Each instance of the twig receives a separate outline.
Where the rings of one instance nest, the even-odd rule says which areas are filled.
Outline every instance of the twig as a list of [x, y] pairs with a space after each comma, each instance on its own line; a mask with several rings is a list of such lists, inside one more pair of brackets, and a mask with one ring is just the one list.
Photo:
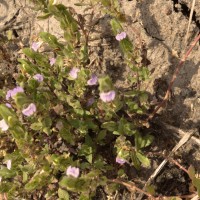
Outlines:
[[[173, 154], [183, 145], [189, 140], [193, 133], [194, 132], [188, 132], [190, 133], [186, 133], [181, 139], [178, 143], [172, 150], [167, 157], [168, 158], [165, 158], [162, 162], [149, 178], [144, 187], [143, 188], [144, 191], [149, 184], [150, 186], [150, 184], [163, 168], [166, 164], [167, 163], [169, 158], [172, 157]], [[143, 196], [143, 194], [140, 194], [137, 198], [137, 200], [141, 200]]]
[[150, 198], [150, 199], [155, 200], [155, 198], [150, 194], [141, 189], [129, 182], [125, 182], [118, 179], [112, 179], [114, 180], [109, 180], [109, 182], [116, 183], [123, 185], [132, 191], [135, 191], [136, 190], [140, 193], [144, 194]]
[[147, 192], [141, 189], [129, 182], [125, 182], [121, 180], [117, 179], [112, 179], [114, 180], [109, 180], [109, 182], [116, 183], [120, 184], [124, 186], [128, 189], [134, 192], [135, 192], [136, 189], [139, 193], [140, 193], [147, 196], [149, 198], [147, 199], [155, 200], [159, 200], [177, 197], [182, 198], [191, 198], [196, 197], [196, 194], [183, 195], [177, 196], [167, 196], [155, 197], [150, 194]]
[[182, 170], [188, 174], [188, 170], [181, 165], [175, 160], [172, 158], [167, 159], [172, 162], [176, 165]]
[[15, 22], [17, 17], [19, 14], [20, 9], [18, 9], [14, 15], [7, 23], [0, 27], [0, 32], [3, 32], [7, 30], [12, 27]]
[[[171, 130], [173, 135], [177, 137], [177, 136], [180, 137], [180, 136], [182, 137], [187, 133], [185, 132], [179, 128], [173, 126], [160, 121], [159, 120], [158, 125], [161, 125], [165, 127], [166, 129]], [[200, 139], [196, 138], [198, 137], [192, 136], [191, 139], [192, 141], [199, 145], [200, 145]], [[198, 131], [197, 129], [195, 132], [194, 130], [194, 135], [196, 131], [197, 133]], [[177, 134], [178, 132], [178, 136]], [[157, 125], [157, 122], [156, 123]]]
[[185, 44], [187, 44], [188, 35], [189, 31], [189, 28], [191, 23], [194, 10], [195, 5], [195, 1], [197, 0], [193, 0], [190, 13], [188, 25], [186, 34], [185, 39]]
[[[191, 199], [192, 200], [191, 198], [196, 197], [196, 194], [190, 194], [188, 195], [173, 196], [161, 196], [154, 199], [157, 200], [161, 200], [172, 199], [176, 199], [176, 197], [180, 199], [180, 198], [183, 199]], [[194, 199], [194, 200], [198, 200], [199, 199]]]
[[198, 200], [200, 198], [198, 197], [200, 196], [196, 195], [190, 200]]
[[165, 104], [169, 97], [171, 89], [175, 80], [179, 73], [181, 68], [195, 46], [200, 39], [200, 33], [194, 40], [191, 44], [190, 47], [181, 60], [176, 68], [176, 69], [173, 75], [169, 85], [167, 91], [163, 100], [162, 101], [149, 116], [147, 119], [147, 121], [151, 120], [161, 107]]

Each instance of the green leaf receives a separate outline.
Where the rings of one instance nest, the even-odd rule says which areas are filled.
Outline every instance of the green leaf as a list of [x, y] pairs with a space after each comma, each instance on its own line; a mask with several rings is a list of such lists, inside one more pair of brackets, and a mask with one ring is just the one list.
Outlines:
[[79, 200], [91, 200], [91, 198], [90, 198], [88, 193], [87, 197], [85, 194], [81, 194], [79, 197]]
[[124, 96], [129, 97], [136, 97], [134, 96], [138, 95], [138, 91], [134, 90], [133, 91], [129, 91], [124, 93]]
[[22, 179], [23, 183], [27, 182], [28, 178], [28, 173], [26, 172], [22, 172], [23, 176], [22, 174], [23, 180]]
[[103, 129], [107, 129], [108, 131], [112, 132], [117, 130], [117, 123], [113, 121], [109, 121], [111, 122], [104, 122], [101, 126]]
[[14, 139], [18, 140], [26, 138], [25, 137], [25, 133], [23, 127], [20, 125], [16, 125], [13, 127], [11, 127], [10, 131]]
[[112, 90], [113, 88], [112, 82], [109, 76], [104, 76], [106, 77], [99, 78], [98, 82], [99, 80], [99, 88], [100, 92], [106, 92]]
[[32, 123], [30, 127], [32, 130], [36, 130], [37, 131], [42, 129], [43, 125], [41, 122], [34, 122], [36, 123]]
[[122, 135], [126, 135], [130, 136], [134, 135], [137, 131], [133, 126], [133, 124], [129, 122], [123, 117], [122, 117], [118, 123], [118, 132]]
[[48, 7], [49, 13], [50, 11], [59, 22], [60, 20], [60, 26], [63, 30], [68, 32], [72, 34], [70, 35], [76, 35], [78, 30], [78, 26], [75, 19], [73, 18], [72, 14], [69, 9], [65, 6], [61, 4], [57, 4], [59, 5], [51, 5]]
[[17, 106], [19, 109], [23, 108], [24, 105], [31, 103], [30, 101], [25, 94], [26, 93], [20, 93], [22, 92], [18, 93], [14, 96], [14, 99]]
[[195, 177], [196, 178], [193, 178], [192, 182], [193, 184], [197, 189], [198, 196], [200, 196], [200, 179]]
[[16, 117], [16, 116], [14, 112], [5, 105], [3, 104], [1, 104], [0, 107], [0, 114], [2, 117], [6, 122], [7, 124], [8, 122], [9, 117], [17, 118]]
[[137, 132], [135, 135], [135, 145], [137, 150], [139, 150], [150, 145], [152, 142], [154, 138], [152, 135], [146, 135], [142, 137], [140, 134], [140, 133]]
[[43, 15], [41, 15], [37, 17], [37, 19], [42, 20], [47, 19], [51, 16], [53, 15], [50, 13], [46, 13]]
[[150, 162], [148, 158], [144, 155], [142, 153], [136, 152], [136, 155], [140, 162], [146, 167], [150, 166]]
[[102, 130], [98, 133], [97, 138], [97, 142], [99, 142], [105, 138], [107, 133], [107, 131], [106, 130]]
[[[75, 144], [75, 141], [74, 136], [71, 132], [70, 126], [64, 126], [64, 128], [59, 131], [60, 136], [70, 144], [73, 145]], [[66, 128], [67, 127], [69, 128]]]
[[191, 165], [188, 169], [188, 174], [191, 180], [193, 180], [194, 177], [195, 179], [195, 170], [193, 166]]
[[150, 194], [154, 196], [156, 194], [155, 190], [155, 186], [153, 185], [147, 185], [146, 187], [146, 191]]
[[61, 200], [70, 200], [69, 193], [67, 191], [60, 188], [58, 190], [58, 195]]
[[140, 80], [144, 81], [148, 79], [149, 77], [150, 72], [149, 71], [147, 67], [144, 67], [140, 68], [140, 70], [138, 72]]
[[79, 152], [80, 157], [81, 156], [85, 156], [88, 162], [91, 163], [92, 163], [93, 159], [93, 151], [92, 147], [86, 144], [83, 144], [81, 147], [80, 151]]
[[137, 157], [135, 152], [131, 152], [131, 159], [134, 166], [137, 170], [139, 170], [141, 166], [140, 162]]
[[12, 170], [8, 170], [8, 169], [4, 167], [5, 168], [0, 169], [0, 177], [7, 178], [11, 178], [15, 176], [15, 172]]
[[51, 178], [49, 178], [49, 174], [46, 172], [45, 172], [38, 174], [36, 173], [39, 173], [40, 170], [39, 169], [27, 184], [26, 184], [24, 188], [25, 188], [25, 190], [29, 192], [33, 191], [37, 189], [41, 189], [42, 187], [47, 185], [51, 180]]
[[87, 45], [85, 45], [81, 47], [80, 52], [80, 57], [81, 61], [85, 63], [86, 61], [87, 63], [88, 57], [88, 50]]
[[128, 54], [127, 55], [131, 53], [133, 50], [133, 46], [131, 42], [128, 38], [126, 38], [120, 41], [120, 46], [122, 50], [124, 53], [124, 54]]
[[57, 38], [53, 35], [49, 33], [45, 32], [41, 32], [40, 35], [41, 39], [45, 42], [49, 44], [49, 46], [53, 48], [57, 48], [61, 49], [64, 48], [64, 45], [58, 42]]
[[145, 92], [141, 92], [141, 94], [139, 96], [139, 100], [141, 104], [146, 103], [148, 100], [148, 94]]
[[74, 3], [75, 6], [87, 6], [89, 4], [81, 3]]
[[16, 126], [17, 125], [19, 125], [19, 122], [17, 118], [12, 116], [9, 116], [8, 119], [8, 123], [9, 127], [13, 127], [12, 128]]
[[119, 33], [123, 31], [121, 24], [115, 19], [112, 19], [110, 22], [112, 29], [115, 35], [117, 35]]
[[64, 176], [59, 183], [60, 186], [65, 189], [75, 192], [88, 191], [89, 184], [90, 184], [88, 180], [88, 184], [85, 179], [81, 178], [77, 178], [69, 177]]

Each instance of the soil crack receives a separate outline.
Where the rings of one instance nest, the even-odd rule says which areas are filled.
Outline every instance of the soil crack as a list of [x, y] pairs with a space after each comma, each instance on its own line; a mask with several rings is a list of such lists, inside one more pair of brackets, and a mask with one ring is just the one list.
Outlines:
[[[190, 14], [190, 8], [185, 4], [178, 1], [180, 0], [172, 0], [172, 1], [174, 5], [174, 11], [178, 13], [179, 12], [181, 12], [185, 17], [189, 18]], [[194, 10], [192, 18], [192, 23], [193, 21], [200, 31], [200, 21], [198, 21], [196, 15], [196, 11]], [[180, 7], [178, 6], [179, 4], [180, 6]]]

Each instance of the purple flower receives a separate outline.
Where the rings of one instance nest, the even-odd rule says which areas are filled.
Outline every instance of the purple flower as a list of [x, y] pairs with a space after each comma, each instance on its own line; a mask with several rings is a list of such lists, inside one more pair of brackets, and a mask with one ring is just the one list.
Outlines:
[[9, 128], [5, 120], [3, 118], [0, 122], [0, 129], [3, 131], [9, 130], [7, 129]]
[[55, 64], [56, 60], [56, 58], [50, 58], [49, 61], [50, 61], [50, 65], [53, 66]]
[[8, 108], [12, 108], [11, 104], [7, 103], [5, 104]]
[[76, 179], [78, 177], [80, 172], [79, 168], [69, 166], [66, 171], [66, 175], [75, 177]]
[[56, 127], [59, 131], [64, 127], [62, 121], [58, 121], [56, 124]]
[[39, 82], [42, 82], [44, 78], [43, 79], [43, 75], [39, 74], [37, 74], [32, 77]]
[[124, 39], [125, 37], [126, 39], [126, 32], [122, 32], [116, 35], [116, 40], [120, 41]]
[[11, 90], [8, 90], [6, 96], [6, 100], [10, 100], [9, 99], [14, 97], [17, 93], [24, 92], [24, 89], [21, 87], [17, 86], [17, 87]]
[[126, 163], [127, 161], [125, 159], [118, 157], [116, 157], [116, 162], [122, 165]]
[[100, 97], [103, 102], [110, 102], [114, 100], [116, 95], [115, 91], [113, 90], [111, 91], [110, 91], [106, 93], [102, 92], [104, 93], [100, 93]]
[[94, 74], [92, 74], [91, 80], [90, 78], [87, 82], [87, 84], [93, 86], [91, 85], [96, 85], [98, 80], [97, 76]]
[[30, 105], [26, 108], [22, 110], [22, 112], [25, 116], [29, 116], [34, 115], [32, 114], [36, 112], [36, 107], [34, 103], [30, 103], [32, 104], [28, 104]]
[[69, 75], [70, 77], [74, 79], [76, 79], [78, 76], [78, 72], [81, 71], [77, 68], [74, 67], [70, 70]]
[[11, 160], [7, 160], [7, 164], [6, 162], [7, 166], [7, 169], [10, 170], [11, 169], [12, 161]]
[[31, 46], [31, 48], [35, 51], [37, 51], [41, 45], [43, 43], [41, 42], [33, 42]]
[[87, 105], [88, 107], [92, 105], [94, 102], [95, 101], [93, 97], [89, 99], [88, 98]]

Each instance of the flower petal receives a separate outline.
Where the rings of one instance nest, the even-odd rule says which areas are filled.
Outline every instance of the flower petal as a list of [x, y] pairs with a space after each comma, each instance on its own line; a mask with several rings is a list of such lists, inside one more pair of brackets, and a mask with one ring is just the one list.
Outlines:
[[69, 166], [66, 171], [66, 175], [75, 177], [76, 179], [78, 177], [80, 172], [79, 168]]
[[97, 76], [94, 74], [92, 74], [91, 80], [90, 78], [87, 82], [88, 85], [93, 86], [91, 85], [96, 85], [98, 80]]
[[5, 104], [8, 108], [12, 108], [11, 104], [7, 103]]
[[126, 163], [127, 161], [125, 159], [118, 157], [116, 157], [116, 162], [122, 165]]
[[6, 162], [7, 166], [7, 169], [10, 170], [11, 169], [12, 161], [11, 160], [7, 160], [7, 164]]
[[120, 41], [126, 38], [127, 35], [126, 32], [122, 32], [116, 35], [116, 40]]
[[92, 105], [94, 102], [95, 100], [92, 96], [89, 100], [88, 98], [87, 105], [88, 107]]
[[55, 64], [56, 61], [56, 58], [52, 57], [54, 58], [51, 58], [49, 59], [51, 67], [52, 66]]
[[4, 119], [3, 118], [0, 122], [0, 127], [2, 131], [7, 131], [9, 127]]
[[106, 93], [102, 92], [104, 93], [100, 93], [100, 97], [103, 102], [110, 102], [114, 100], [116, 95], [115, 91], [113, 90], [111, 91], [110, 91]]
[[8, 90], [6, 96], [6, 100], [10, 100], [9, 99], [14, 97], [17, 93], [22, 92], [24, 92], [24, 89], [22, 87], [18, 86], [17, 87], [11, 90]]
[[70, 70], [69, 75], [70, 77], [74, 79], [76, 79], [78, 76], [78, 72], [81, 71], [77, 68], [74, 67]]
[[39, 82], [42, 82], [44, 78], [43, 75], [39, 74], [37, 74], [32, 77]]
[[37, 51], [41, 45], [43, 43], [41, 42], [33, 42], [31, 46], [31, 48], [35, 51]]
[[28, 104], [30, 105], [26, 108], [22, 110], [22, 112], [25, 116], [29, 116], [33, 115], [36, 111], [36, 107], [34, 103], [30, 103], [32, 104]]

